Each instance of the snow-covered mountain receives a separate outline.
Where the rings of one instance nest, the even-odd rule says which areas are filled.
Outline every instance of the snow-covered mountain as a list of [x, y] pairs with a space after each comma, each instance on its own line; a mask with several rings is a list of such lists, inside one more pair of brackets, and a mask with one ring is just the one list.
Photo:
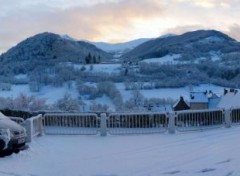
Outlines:
[[159, 58], [171, 54], [178, 54], [182, 55], [183, 60], [190, 60], [199, 58], [203, 57], [207, 58], [208, 57], [212, 57], [212, 53], [219, 53], [219, 55], [223, 55], [231, 53], [240, 51], [240, 43], [221, 32], [214, 30], [199, 30], [185, 33], [181, 35], [172, 36], [163, 38], [157, 38], [153, 40], [148, 41], [138, 46], [121, 57], [125, 58], [129, 58], [141, 60], [151, 58]]
[[139, 45], [147, 41], [151, 40], [151, 38], [140, 38], [142, 39], [138, 39], [126, 42], [120, 43], [115, 43], [99, 42], [89, 42], [91, 43], [100, 49], [101, 49], [107, 52], [114, 53], [123, 53], [127, 51], [129, 51]]
[[72, 41], [76, 41], [78, 40], [66, 34], [65, 35], [61, 35], [60, 34], [61, 38]]
[[94, 45], [98, 48], [106, 52], [112, 53], [116, 55], [114, 56], [120, 56], [130, 51], [140, 45], [146, 42], [159, 38], [166, 38], [171, 37], [176, 35], [174, 34], [166, 34], [156, 38], [142, 38], [133, 40], [126, 42], [117, 43], [99, 42], [89, 42]]
[[[103, 51], [91, 44], [87, 42], [81, 41], [76, 41], [72, 38], [66, 35], [62, 36], [53, 33], [45, 32], [28, 38], [24, 40], [18, 44], [14, 47], [10, 49], [5, 53], [0, 56], [0, 60], [8, 63], [11, 62], [18, 62], [23, 61], [27, 62], [42, 61], [46, 62], [50, 61], [63, 62], [79, 62], [79, 61], [83, 62], [86, 56], [90, 53], [95, 56], [98, 57], [98, 56], [105, 59], [111, 59], [111, 55]], [[30, 64], [29, 62], [25, 64]]]

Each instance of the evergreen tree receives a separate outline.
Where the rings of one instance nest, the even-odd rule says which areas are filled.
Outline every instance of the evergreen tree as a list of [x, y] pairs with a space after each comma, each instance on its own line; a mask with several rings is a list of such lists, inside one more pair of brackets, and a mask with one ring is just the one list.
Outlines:
[[97, 63], [96, 58], [94, 55], [92, 58], [92, 63], [95, 64]]
[[92, 55], [89, 53], [85, 58], [85, 60], [86, 64], [90, 64], [92, 61]]
[[99, 64], [101, 61], [101, 57], [99, 56], [98, 55], [97, 63]]

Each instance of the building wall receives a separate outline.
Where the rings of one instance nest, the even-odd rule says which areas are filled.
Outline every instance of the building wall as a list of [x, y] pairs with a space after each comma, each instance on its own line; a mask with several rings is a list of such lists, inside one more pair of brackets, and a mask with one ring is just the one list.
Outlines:
[[201, 109], [208, 109], [208, 103], [190, 103], [190, 109], [196, 110]]

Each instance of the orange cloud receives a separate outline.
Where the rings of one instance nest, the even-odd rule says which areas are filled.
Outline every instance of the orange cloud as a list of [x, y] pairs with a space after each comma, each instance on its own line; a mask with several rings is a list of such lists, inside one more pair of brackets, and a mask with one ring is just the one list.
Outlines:
[[[99, 41], [107, 41], [116, 42], [129, 40], [140, 37], [152, 37], [166, 33], [175, 33], [177, 34], [192, 30], [208, 28], [225, 31], [229, 30], [232, 36], [237, 36], [237, 27], [240, 23], [237, 21], [240, 14], [237, 8], [237, 0], [160, 0], [90, 0], [33, 0], [21, 0], [23, 1], [9, 0], [7, 1], [1, 0], [0, 13], [0, 53], [6, 50], [27, 37], [46, 31], [62, 34], [67, 34], [75, 38]], [[233, 24], [236, 24], [234, 28]]]
[[13, 44], [31, 35], [45, 31], [48, 31], [63, 34], [68, 34], [79, 39], [98, 40], [121, 40], [123, 37], [131, 39], [131, 36], [129, 30], [134, 27], [132, 22], [135, 20], [149, 20], [155, 16], [161, 16], [164, 10], [164, 5], [156, 0], [138, 0], [137, 2], [134, 0], [123, 0], [119, 1], [113, 1], [105, 3], [96, 4], [89, 6], [80, 6], [63, 9], [45, 6], [38, 6], [40, 7], [33, 6], [27, 9], [23, 8], [17, 9], [7, 16], [0, 18], [0, 26], [5, 28], [0, 30], [0, 39], [4, 33], [6, 42], [6, 40]]

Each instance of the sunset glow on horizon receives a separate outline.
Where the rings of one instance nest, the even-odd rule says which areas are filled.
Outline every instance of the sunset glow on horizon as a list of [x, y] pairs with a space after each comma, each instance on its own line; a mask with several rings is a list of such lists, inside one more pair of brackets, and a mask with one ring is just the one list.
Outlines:
[[21, 41], [33, 35], [47, 31], [63, 35], [66, 34], [74, 38], [81, 40], [113, 42], [122, 42], [140, 38], [148, 38], [157, 37], [168, 33], [179, 34], [189, 31], [201, 29], [215, 29], [223, 32], [240, 41], [240, 24], [239, 20], [240, 14], [240, 7], [239, 0], [90, 0], [22, 0], [0, 0], [0, 53], [4, 52]]

